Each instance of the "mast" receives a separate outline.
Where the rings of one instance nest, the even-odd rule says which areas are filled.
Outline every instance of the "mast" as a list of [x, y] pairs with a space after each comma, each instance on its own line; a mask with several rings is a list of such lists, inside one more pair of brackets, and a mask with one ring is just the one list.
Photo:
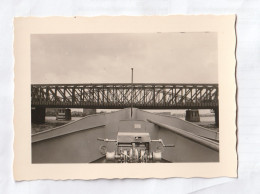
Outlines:
[[133, 68], [131, 68], [131, 117], [132, 119], [133, 109], [132, 111], [133, 107]]

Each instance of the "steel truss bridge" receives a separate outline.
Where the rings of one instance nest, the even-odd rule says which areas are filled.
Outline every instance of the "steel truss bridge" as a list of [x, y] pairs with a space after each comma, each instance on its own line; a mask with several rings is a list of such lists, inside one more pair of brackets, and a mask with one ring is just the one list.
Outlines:
[[145, 83], [125, 84], [124, 83], [118, 84], [35, 84], [31, 85], [31, 107], [44, 107], [67, 108], [82, 108], [105, 109], [118, 109], [130, 107], [132, 102], [134, 107], [144, 109], [214, 109], [218, 107], [218, 84], [149, 84]]

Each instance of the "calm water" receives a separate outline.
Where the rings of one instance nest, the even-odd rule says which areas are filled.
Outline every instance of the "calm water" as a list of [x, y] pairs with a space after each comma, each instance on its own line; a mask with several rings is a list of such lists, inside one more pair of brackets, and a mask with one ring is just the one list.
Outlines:
[[[214, 124], [215, 120], [215, 117], [213, 116], [209, 116], [211, 117], [200, 117], [200, 122], [213, 122]], [[179, 117], [183, 120], [185, 120], [185, 117]]]
[[[56, 121], [56, 117], [54, 116], [46, 116], [45, 119], [47, 121]], [[71, 117], [71, 121], [66, 121], [68, 122], [75, 121], [80, 119], [83, 117]], [[57, 122], [58, 122], [58, 121], [57, 120]]]
[[[54, 128], [68, 123], [74, 121], [76, 121], [82, 118], [83, 117], [72, 117], [71, 120], [72, 121], [56, 120], [56, 117], [50, 116], [46, 116], [45, 119], [46, 122], [43, 124], [32, 124], [32, 134]], [[214, 129], [218, 130], [218, 129], [215, 125], [215, 118], [213, 114], [212, 116], [204, 117], [200, 117], [200, 122], [194, 122], [194, 124], [196, 124], [206, 128]], [[183, 116], [178, 118], [185, 120], [185, 117]]]

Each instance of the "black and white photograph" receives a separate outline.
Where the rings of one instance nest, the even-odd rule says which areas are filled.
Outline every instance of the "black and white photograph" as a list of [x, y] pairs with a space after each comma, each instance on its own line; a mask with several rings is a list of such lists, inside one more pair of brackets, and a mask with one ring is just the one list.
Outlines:
[[16, 64], [15, 73], [14, 124], [15, 128], [14, 153], [14, 175], [16, 180], [54, 179], [59, 180], [74, 179], [91, 180], [95, 179], [136, 178], [202, 177], [206, 178], [224, 176], [237, 177], [236, 130], [236, 105], [235, 58], [236, 34], [234, 28], [236, 16], [177, 16], [105, 17], [40, 18], [20, 18], [15, 20], [15, 38], [14, 51]]
[[138, 0], [124, 1], [65, 1], [0, 1], [0, 67], [1, 102], [0, 131], [0, 194], [31, 194], [69, 194], [104, 193], [108, 194], [159, 193], [167, 194], [176, 193], [184, 194], [233, 193], [259, 193], [260, 165], [260, 137], [258, 117], [260, 92], [259, 88], [260, 60], [259, 54], [260, 44], [260, 1], [253, 0], [239, 1], [219, 1], [211, 2], [199, 0], [195, 1], [142, 1]]
[[197, 32], [180, 32], [128, 33], [93, 33], [71, 34], [30, 34], [31, 68], [31, 160], [32, 164], [65, 163], [209, 163], [219, 163], [219, 95], [218, 72], [218, 33], [205, 31]]

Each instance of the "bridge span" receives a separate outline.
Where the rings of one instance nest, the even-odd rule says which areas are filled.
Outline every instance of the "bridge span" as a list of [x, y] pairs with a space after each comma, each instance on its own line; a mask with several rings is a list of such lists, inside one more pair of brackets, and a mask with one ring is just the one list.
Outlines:
[[76, 108], [99, 109], [121, 109], [131, 107], [132, 104], [134, 108], [145, 109], [213, 109], [215, 112], [215, 119], [218, 126], [218, 84], [187, 84], [165, 83], [137, 83], [133, 84], [123, 83], [102, 83], [100, 84], [35, 84], [31, 85], [31, 107], [38, 109], [31, 114], [42, 115], [37, 118], [44, 117], [45, 108]]
[[32, 107], [44, 107], [67, 108], [82, 108], [105, 109], [118, 109], [130, 107], [132, 102], [134, 107], [142, 109], [214, 109], [218, 107], [218, 84], [154, 84], [140, 83], [130, 84], [115, 84], [35, 84], [31, 85], [31, 103]]

